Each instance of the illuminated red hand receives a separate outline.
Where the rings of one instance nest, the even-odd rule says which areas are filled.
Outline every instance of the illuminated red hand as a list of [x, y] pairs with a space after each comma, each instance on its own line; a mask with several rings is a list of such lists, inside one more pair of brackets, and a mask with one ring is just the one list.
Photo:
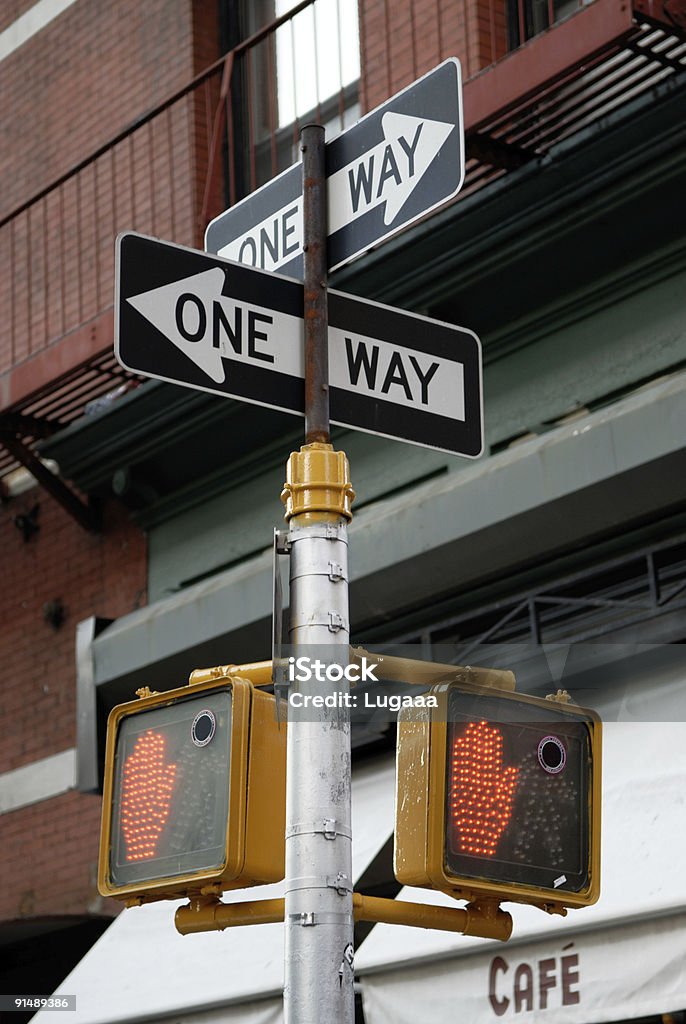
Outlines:
[[168, 817], [176, 772], [176, 764], [165, 764], [165, 736], [149, 728], [144, 734], [138, 737], [132, 752], [126, 760], [123, 769], [121, 808], [121, 828], [126, 845], [128, 861], [141, 860], [154, 857], [159, 839]]
[[465, 731], [453, 744], [451, 754], [450, 777], [450, 818], [459, 835], [460, 852], [479, 856], [493, 856], [502, 833], [510, 819], [519, 770], [515, 767], [503, 767], [503, 739], [500, 731], [485, 721], [470, 723]]

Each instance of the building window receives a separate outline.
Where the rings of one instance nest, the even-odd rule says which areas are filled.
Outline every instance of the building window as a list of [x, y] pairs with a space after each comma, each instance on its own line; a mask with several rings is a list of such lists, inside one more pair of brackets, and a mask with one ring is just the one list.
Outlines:
[[510, 51], [515, 49], [531, 38], [539, 34], [577, 11], [587, 0], [507, 0], [508, 26], [508, 42]]
[[301, 126], [312, 121], [324, 124], [329, 140], [359, 118], [358, 87], [360, 67], [357, 0], [244, 0], [239, 4], [229, 2], [225, 19], [227, 49], [238, 44], [236, 65], [232, 73], [233, 115], [240, 132], [229, 145], [229, 172], [234, 179], [232, 202], [255, 189], [298, 160], [298, 140]]
[[[319, 110], [329, 115], [329, 125], [333, 133], [342, 129], [350, 118], [351, 105], [340, 104], [340, 99], [349, 87], [357, 83], [360, 73], [357, 0], [317, 0], [276, 30], [277, 97], [279, 128], [288, 125]], [[295, 0], [276, 0], [275, 11], [277, 18], [286, 14], [296, 6]], [[336, 107], [335, 112], [331, 110], [332, 103]]]

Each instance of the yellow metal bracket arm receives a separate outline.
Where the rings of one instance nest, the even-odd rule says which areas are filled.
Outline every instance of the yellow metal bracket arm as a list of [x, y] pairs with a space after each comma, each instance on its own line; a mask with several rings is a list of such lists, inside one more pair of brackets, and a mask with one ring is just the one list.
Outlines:
[[506, 941], [511, 935], [513, 924], [511, 914], [501, 910], [497, 899], [484, 899], [470, 903], [464, 908], [442, 907], [369, 896], [353, 893], [353, 907], [355, 919], [379, 923], [396, 924], [437, 930], [457, 932], [462, 934]]
[[515, 675], [512, 671], [474, 667], [465, 667], [391, 656], [374, 654], [360, 647], [350, 647], [350, 660], [360, 665], [363, 659], [374, 666], [380, 678], [425, 687], [448, 682], [458, 682], [487, 686], [510, 691], [514, 691], [516, 687]]
[[178, 908], [175, 914], [175, 925], [177, 930], [183, 935], [216, 930], [220, 931], [232, 927], [255, 924], [277, 923], [284, 920], [284, 898], [228, 904], [211, 897], [192, 899], [189, 904]]
[[[355, 920], [392, 924], [455, 932], [469, 935], [506, 941], [511, 935], [513, 922], [510, 914], [500, 909], [498, 900], [485, 899], [468, 904], [466, 908], [441, 907], [368, 896], [353, 893], [353, 911]], [[230, 904], [226, 904], [215, 898], [199, 898], [176, 910], [175, 927], [183, 935], [247, 925], [279, 922], [284, 920], [284, 898]]]

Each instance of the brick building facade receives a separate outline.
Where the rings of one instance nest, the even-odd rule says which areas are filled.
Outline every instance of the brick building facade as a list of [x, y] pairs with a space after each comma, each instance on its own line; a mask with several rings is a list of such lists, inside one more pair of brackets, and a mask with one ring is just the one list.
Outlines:
[[[146, 601], [145, 537], [129, 522], [127, 511], [113, 503], [104, 509], [104, 530], [97, 535], [87, 534], [54, 501], [44, 499], [35, 488], [13, 503], [28, 510], [38, 505], [37, 532], [26, 543], [11, 521], [22, 514], [18, 508], [5, 518], [2, 596], [2, 648], [8, 684], [0, 695], [0, 715], [13, 726], [6, 731], [0, 751], [0, 773], [11, 773], [76, 747], [75, 623], [92, 614], [113, 617], [128, 613]], [[113, 912], [98, 896], [95, 884], [100, 805], [99, 796], [69, 792], [0, 815], [0, 842], [4, 871], [13, 884], [4, 887], [0, 900], [0, 914], [3, 920], [34, 916]], [[59, 609], [53, 625], [49, 620], [51, 607]]]
[[[3, 408], [42, 389], [58, 393], [61, 373], [81, 364], [86, 353], [112, 344], [113, 248], [116, 231], [135, 223], [186, 244], [198, 243], [196, 166], [193, 151], [193, 100], [181, 117], [111, 146], [110, 142], [133, 122], [187, 83], [220, 54], [216, 6], [181, 2], [99, 4], [86, 0], [63, 4], [24, 2], [4, 4], [0, 18], [0, 118], [3, 126], [0, 248], [5, 272], [0, 289], [5, 321], [0, 342]], [[0, 715], [9, 727], [0, 746], [0, 774], [4, 781], [0, 834], [4, 883], [0, 901], [0, 920], [6, 923], [5, 939], [12, 949], [12, 922], [18, 922], [16, 952], [5, 959], [3, 992], [28, 956], [19, 922], [35, 922], [30, 934], [47, 967], [43, 986], [52, 987], [98, 930], [76, 935], [83, 920], [106, 921], [119, 908], [98, 896], [96, 884], [100, 796], [74, 791], [74, 753], [77, 735], [75, 624], [91, 615], [117, 619], [147, 602], [146, 535], [112, 494], [98, 499], [99, 529], [87, 531], [16, 463], [5, 467], [2, 516], [1, 650], [8, 683], [0, 689]], [[174, 150], [174, 183], [170, 179], [171, 165], [154, 154]], [[65, 403], [58, 398], [49, 431], [60, 422]], [[67, 409], [80, 416], [86, 403], [81, 393]], [[73, 947], [72, 959], [55, 956], [58, 945]], [[41, 931], [53, 935], [52, 948], [39, 944]], [[112, 376], [99, 389], [109, 390], [120, 382]]]

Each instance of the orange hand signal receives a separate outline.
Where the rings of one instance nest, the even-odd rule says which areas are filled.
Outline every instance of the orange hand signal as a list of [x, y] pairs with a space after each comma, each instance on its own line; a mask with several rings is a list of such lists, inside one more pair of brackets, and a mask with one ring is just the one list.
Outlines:
[[510, 819], [519, 770], [515, 767], [503, 768], [503, 737], [499, 730], [483, 721], [469, 723], [464, 733], [453, 743], [450, 776], [450, 817], [459, 834], [460, 852], [474, 855], [493, 856], [502, 833]]
[[121, 808], [121, 827], [126, 845], [128, 861], [148, 859], [155, 856], [159, 839], [167, 820], [173, 792], [176, 769], [176, 764], [165, 764], [165, 736], [149, 729], [137, 739], [132, 752], [126, 760], [123, 769]]

